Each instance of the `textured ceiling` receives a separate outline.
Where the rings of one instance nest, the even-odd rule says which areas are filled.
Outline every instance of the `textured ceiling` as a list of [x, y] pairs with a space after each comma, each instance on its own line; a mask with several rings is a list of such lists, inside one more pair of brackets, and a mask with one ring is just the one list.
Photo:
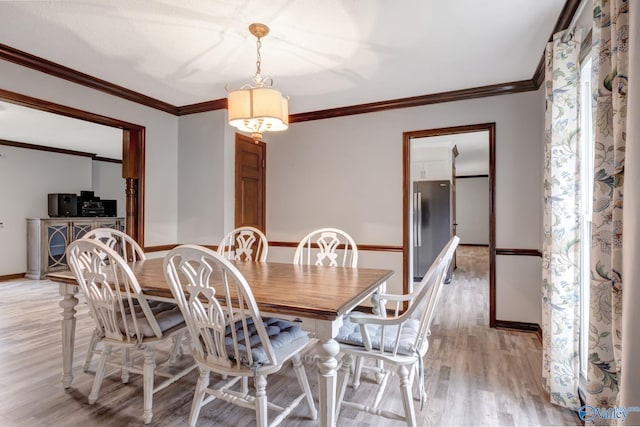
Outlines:
[[225, 85], [235, 88], [249, 81], [255, 72], [256, 45], [247, 28], [251, 22], [263, 22], [271, 27], [271, 33], [262, 40], [263, 75], [272, 77], [277, 88], [290, 97], [290, 113], [297, 113], [522, 80], [531, 79], [565, 0], [404, 0], [400, 1], [380, 0], [244, 0], [78, 0], [74, 1], [0, 1], [0, 42], [10, 46], [174, 105], [181, 106], [226, 97]]
[[[262, 75], [273, 78], [274, 86], [290, 97], [291, 114], [531, 79], [566, 0], [321, 0], [243, 0], [60, 0], [55, 1], [0, 1], [0, 43], [177, 106], [182, 106], [226, 97], [225, 84], [234, 89], [250, 81], [255, 72], [256, 41], [247, 28], [252, 21], [270, 25], [271, 33], [262, 40]], [[120, 158], [121, 131], [41, 112], [0, 103], [0, 138], [95, 153], [104, 157]]]

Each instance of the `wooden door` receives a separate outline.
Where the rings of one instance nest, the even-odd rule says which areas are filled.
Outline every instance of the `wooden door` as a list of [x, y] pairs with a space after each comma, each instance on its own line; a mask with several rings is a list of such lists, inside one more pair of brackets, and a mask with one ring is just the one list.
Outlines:
[[235, 157], [236, 161], [235, 184], [235, 227], [246, 226], [253, 226], [265, 232], [265, 204], [266, 181], [265, 177], [266, 157], [266, 144], [261, 141], [256, 143], [250, 138], [240, 134], [236, 134], [236, 152]]

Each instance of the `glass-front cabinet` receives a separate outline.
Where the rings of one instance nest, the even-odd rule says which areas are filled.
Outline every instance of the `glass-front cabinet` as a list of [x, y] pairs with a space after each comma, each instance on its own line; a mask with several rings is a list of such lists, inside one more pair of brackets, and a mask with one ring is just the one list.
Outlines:
[[46, 274], [53, 271], [68, 269], [65, 252], [69, 243], [82, 237], [89, 231], [95, 228], [113, 228], [124, 231], [124, 218], [102, 217], [67, 217], [63, 218], [27, 218], [27, 273], [25, 277], [32, 279], [44, 279]]
[[46, 227], [48, 255], [47, 258], [47, 268], [49, 271], [58, 267], [66, 267], [65, 253], [68, 242], [68, 234], [69, 229], [68, 224], [64, 223], [65, 224], [52, 224]]

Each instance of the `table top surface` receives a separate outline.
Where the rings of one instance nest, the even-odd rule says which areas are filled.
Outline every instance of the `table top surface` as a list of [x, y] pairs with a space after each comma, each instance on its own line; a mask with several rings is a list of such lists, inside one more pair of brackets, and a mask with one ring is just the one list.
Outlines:
[[[259, 309], [263, 312], [276, 313], [326, 320], [334, 320], [350, 311], [369, 296], [393, 274], [393, 270], [379, 269], [315, 266], [265, 262], [248, 262], [238, 261], [233, 263], [245, 278], [250, 286]], [[150, 296], [172, 297], [164, 276], [162, 257], [129, 263], [143, 291]], [[77, 284], [70, 270], [46, 274], [48, 278], [53, 281], [71, 284]]]

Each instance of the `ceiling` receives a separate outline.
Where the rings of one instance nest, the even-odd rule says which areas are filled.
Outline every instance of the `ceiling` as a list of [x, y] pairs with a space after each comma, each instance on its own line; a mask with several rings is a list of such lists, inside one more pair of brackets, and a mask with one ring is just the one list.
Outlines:
[[[256, 68], [256, 40], [247, 29], [251, 22], [263, 22], [271, 28], [270, 34], [262, 39], [262, 75], [273, 78], [275, 87], [290, 97], [289, 108], [293, 114], [531, 79], [566, 0], [405, 0], [398, 2], [387, 0], [144, 0], [61, 0], [57, 1], [0, 1], [0, 42], [11, 47], [176, 106], [183, 106], [227, 97], [225, 87], [236, 88], [251, 81]], [[7, 132], [23, 143], [42, 140], [32, 134], [6, 130], [12, 125], [4, 117], [18, 113], [8, 104], [0, 104], [0, 139], [8, 139]], [[65, 127], [57, 123], [58, 131], [47, 133], [68, 140], [62, 133]], [[81, 151], [96, 152], [86, 146]]]
[[95, 156], [122, 160], [122, 144], [123, 134], [122, 130], [89, 122], [0, 101], [0, 140], [40, 145], [95, 154]]
[[225, 84], [234, 89], [250, 81], [255, 72], [256, 40], [247, 29], [251, 22], [262, 22], [271, 27], [271, 33], [262, 40], [262, 74], [274, 78], [274, 86], [290, 97], [290, 113], [296, 113], [531, 79], [566, 0], [405, 0], [398, 2], [387, 0], [144, 0], [77, 0], [73, 1], [0, 1], [0, 41], [9, 46], [177, 106], [182, 106], [226, 97]]

